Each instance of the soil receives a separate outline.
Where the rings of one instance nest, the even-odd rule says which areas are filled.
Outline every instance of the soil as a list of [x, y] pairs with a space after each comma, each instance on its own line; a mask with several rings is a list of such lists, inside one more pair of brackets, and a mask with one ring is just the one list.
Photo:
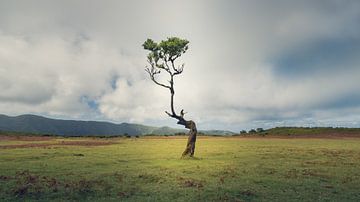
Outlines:
[[[360, 134], [351, 133], [347, 134], [343, 133], [332, 133], [330, 134], [317, 134], [297, 135], [271, 135], [269, 134], [264, 136], [253, 134], [255, 135], [249, 135], [223, 136], [205, 136], [199, 135], [198, 137], [199, 139], [222, 138], [233, 138], [254, 139], [264, 139], [268, 138], [287, 139], [307, 138], [328, 139], [341, 139], [356, 138], [360, 138]], [[180, 136], [146, 136], [140, 138], [153, 139], [184, 139], [188, 138], [188, 135], [184, 135]]]
[[[111, 141], [105, 141], [95, 140], [87, 141], [89, 140], [86, 140], [82, 141], [62, 141], [58, 142], [40, 143], [30, 143], [26, 144], [6, 145], [0, 145], [0, 149], [7, 149], [20, 148], [24, 148], [39, 147], [46, 148], [56, 146], [101, 146], [108, 145], [117, 144], [117, 142]], [[38, 141], [36, 139], [32, 141]]]
[[348, 133], [350, 134], [340, 133], [333, 133], [329, 134], [315, 134], [297, 135], [264, 135], [266, 136], [252, 135], [243, 136], [241, 135], [237, 136], [233, 136], [231, 137], [240, 138], [256, 138], [260, 139], [269, 138], [290, 139], [304, 138], [304, 139], [308, 138], [325, 139], [343, 139], [356, 138], [360, 138], [360, 134], [354, 134]]
[[55, 139], [55, 137], [43, 136], [14, 136], [4, 135], [0, 135], [0, 141], [48, 141], [54, 139]]

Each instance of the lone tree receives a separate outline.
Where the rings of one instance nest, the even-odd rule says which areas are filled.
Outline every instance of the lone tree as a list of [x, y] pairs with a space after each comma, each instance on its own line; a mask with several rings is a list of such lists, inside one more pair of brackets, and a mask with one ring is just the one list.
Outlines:
[[[185, 120], [184, 116], [185, 114], [183, 108], [178, 115], [175, 111], [174, 104], [174, 96], [175, 92], [174, 87], [174, 80], [175, 76], [179, 75], [183, 72], [184, 68], [184, 64], [178, 65], [175, 62], [179, 57], [187, 51], [189, 41], [175, 37], [171, 37], [166, 40], [164, 40], [159, 43], [154, 42], [152, 39], [147, 39], [143, 45], [144, 49], [150, 51], [147, 57], [150, 67], [146, 67], [145, 70], [147, 72], [154, 83], [162, 87], [169, 89], [171, 95], [170, 104], [171, 112], [165, 111], [166, 114], [171, 117], [178, 120], [177, 124], [185, 126], [185, 128], [189, 129], [189, 135], [186, 147], [181, 157], [188, 156], [192, 157], [194, 154], [197, 131], [195, 122], [191, 120]], [[166, 72], [169, 76], [168, 83], [162, 83], [157, 80], [157, 75], [162, 72]]]

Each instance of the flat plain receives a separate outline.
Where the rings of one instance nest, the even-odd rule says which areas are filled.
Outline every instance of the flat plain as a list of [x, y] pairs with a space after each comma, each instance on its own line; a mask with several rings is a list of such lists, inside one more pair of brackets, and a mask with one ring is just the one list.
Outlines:
[[125, 138], [75, 138], [20, 136], [11, 136], [1, 135], [0, 140], [0, 201], [34, 200], [49, 201], [210, 201], [360, 201], [360, 138], [314, 138], [224, 137], [198, 137], [195, 158], [180, 158], [186, 143], [186, 136]]

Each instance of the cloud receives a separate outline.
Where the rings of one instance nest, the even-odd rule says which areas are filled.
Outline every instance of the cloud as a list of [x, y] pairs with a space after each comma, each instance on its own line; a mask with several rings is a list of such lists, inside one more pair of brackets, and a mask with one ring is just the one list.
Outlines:
[[[88, 99], [96, 100], [103, 95], [111, 91], [110, 78], [114, 75], [121, 74], [131, 79], [133, 74], [131, 69], [128, 69], [131, 65], [130, 59], [124, 57], [116, 50], [110, 47], [106, 47], [89, 39], [77, 36], [71, 39], [64, 39], [57, 37], [51, 37], [38, 39], [30, 41], [23, 37], [17, 37], [1, 34], [0, 37], [1, 79], [1, 85], [2, 93], [0, 97], [1, 102], [5, 107], [10, 104], [13, 105], [17, 103], [22, 106], [21, 109], [29, 110], [28, 112], [46, 113], [56, 115], [80, 116], [87, 115], [92, 110], [88, 103], [83, 103], [84, 95]], [[12, 109], [2, 109], [10, 111], [14, 110], [15, 113], [22, 113], [23, 110], [16, 112], [16, 106]]]
[[271, 2], [263, 1], [195, 1], [170, 2], [160, 1], [145, 2], [137, 1], [82, 1], [42, 2], [38, 4], [3, 0], [0, 7], [0, 112], [10, 114], [33, 113], [70, 118], [122, 121], [161, 125], [173, 123], [163, 112], [169, 109], [169, 92], [152, 83], [144, 71], [146, 63], [146, 51], [142, 50], [141, 44], [149, 37], [160, 41], [168, 36], [186, 37], [190, 42], [190, 49], [178, 62], [185, 62], [185, 72], [175, 80], [176, 91], [175, 102], [177, 110], [185, 109], [189, 118], [196, 120], [200, 128], [237, 130], [253, 127], [270, 127], [278, 125], [344, 125], [359, 126], [360, 118], [352, 113], [358, 111], [360, 63], [358, 57], [360, 49], [360, 8], [359, 1], [310, 1], [292, 2], [280, 0]]

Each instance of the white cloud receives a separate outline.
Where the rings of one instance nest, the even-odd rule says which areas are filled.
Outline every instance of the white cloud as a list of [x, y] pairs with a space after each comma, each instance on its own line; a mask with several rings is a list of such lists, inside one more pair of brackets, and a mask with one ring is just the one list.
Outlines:
[[[294, 77], [278, 74], [274, 58], [285, 57], [289, 51], [310, 47], [319, 40], [353, 39], [360, 42], [358, 21], [360, 14], [359, 4], [356, 0], [346, 3], [334, 1], [303, 1], [299, 2], [279, 1], [272, 2], [236, 1], [223, 2], [219, 1], [188, 1], [165, 3], [160, 1], [148, 2], [138, 2], [110, 1], [105, 3], [80, 1], [44, 2], [38, 4], [16, 3], [11, 1], [0, 3], [0, 91], [0, 113], [14, 114], [35, 113], [68, 118], [99, 119], [145, 123], [170, 123], [164, 112], [169, 109], [169, 93], [149, 80], [144, 70], [146, 63], [145, 53], [140, 44], [147, 38], [160, 40], [173, 35], [187, 38], [190, 42], [190, 49], [181, 60], [186, 63], [184, 74], [175, 80], [176, 90], [175, 102], [177, 110], [184, 109], [189, 112], [187, 116], [197, 121], [200, 127], [211, 128], [229, 128], [235, 130], [252, 127], [257, 124], [268, 126], [284, 123], [299, 124], [310, 122], [335, 123], [337, 114], [340, 120], [351, 120], [334, 102], [352, 94], [358, 97], [360, 83], [357, 77], [360, 73], [359, 66], [360, 62], [355, 56], [350, 59], [341, 60], [330, 69], [322, 67], [327, 63], [316, 64], [310, 67], [318, 70]], [[359, 110], [359, 105], [352, 105], [353, 111]], [[82, 9], [85, 3], [88, 9]]]

